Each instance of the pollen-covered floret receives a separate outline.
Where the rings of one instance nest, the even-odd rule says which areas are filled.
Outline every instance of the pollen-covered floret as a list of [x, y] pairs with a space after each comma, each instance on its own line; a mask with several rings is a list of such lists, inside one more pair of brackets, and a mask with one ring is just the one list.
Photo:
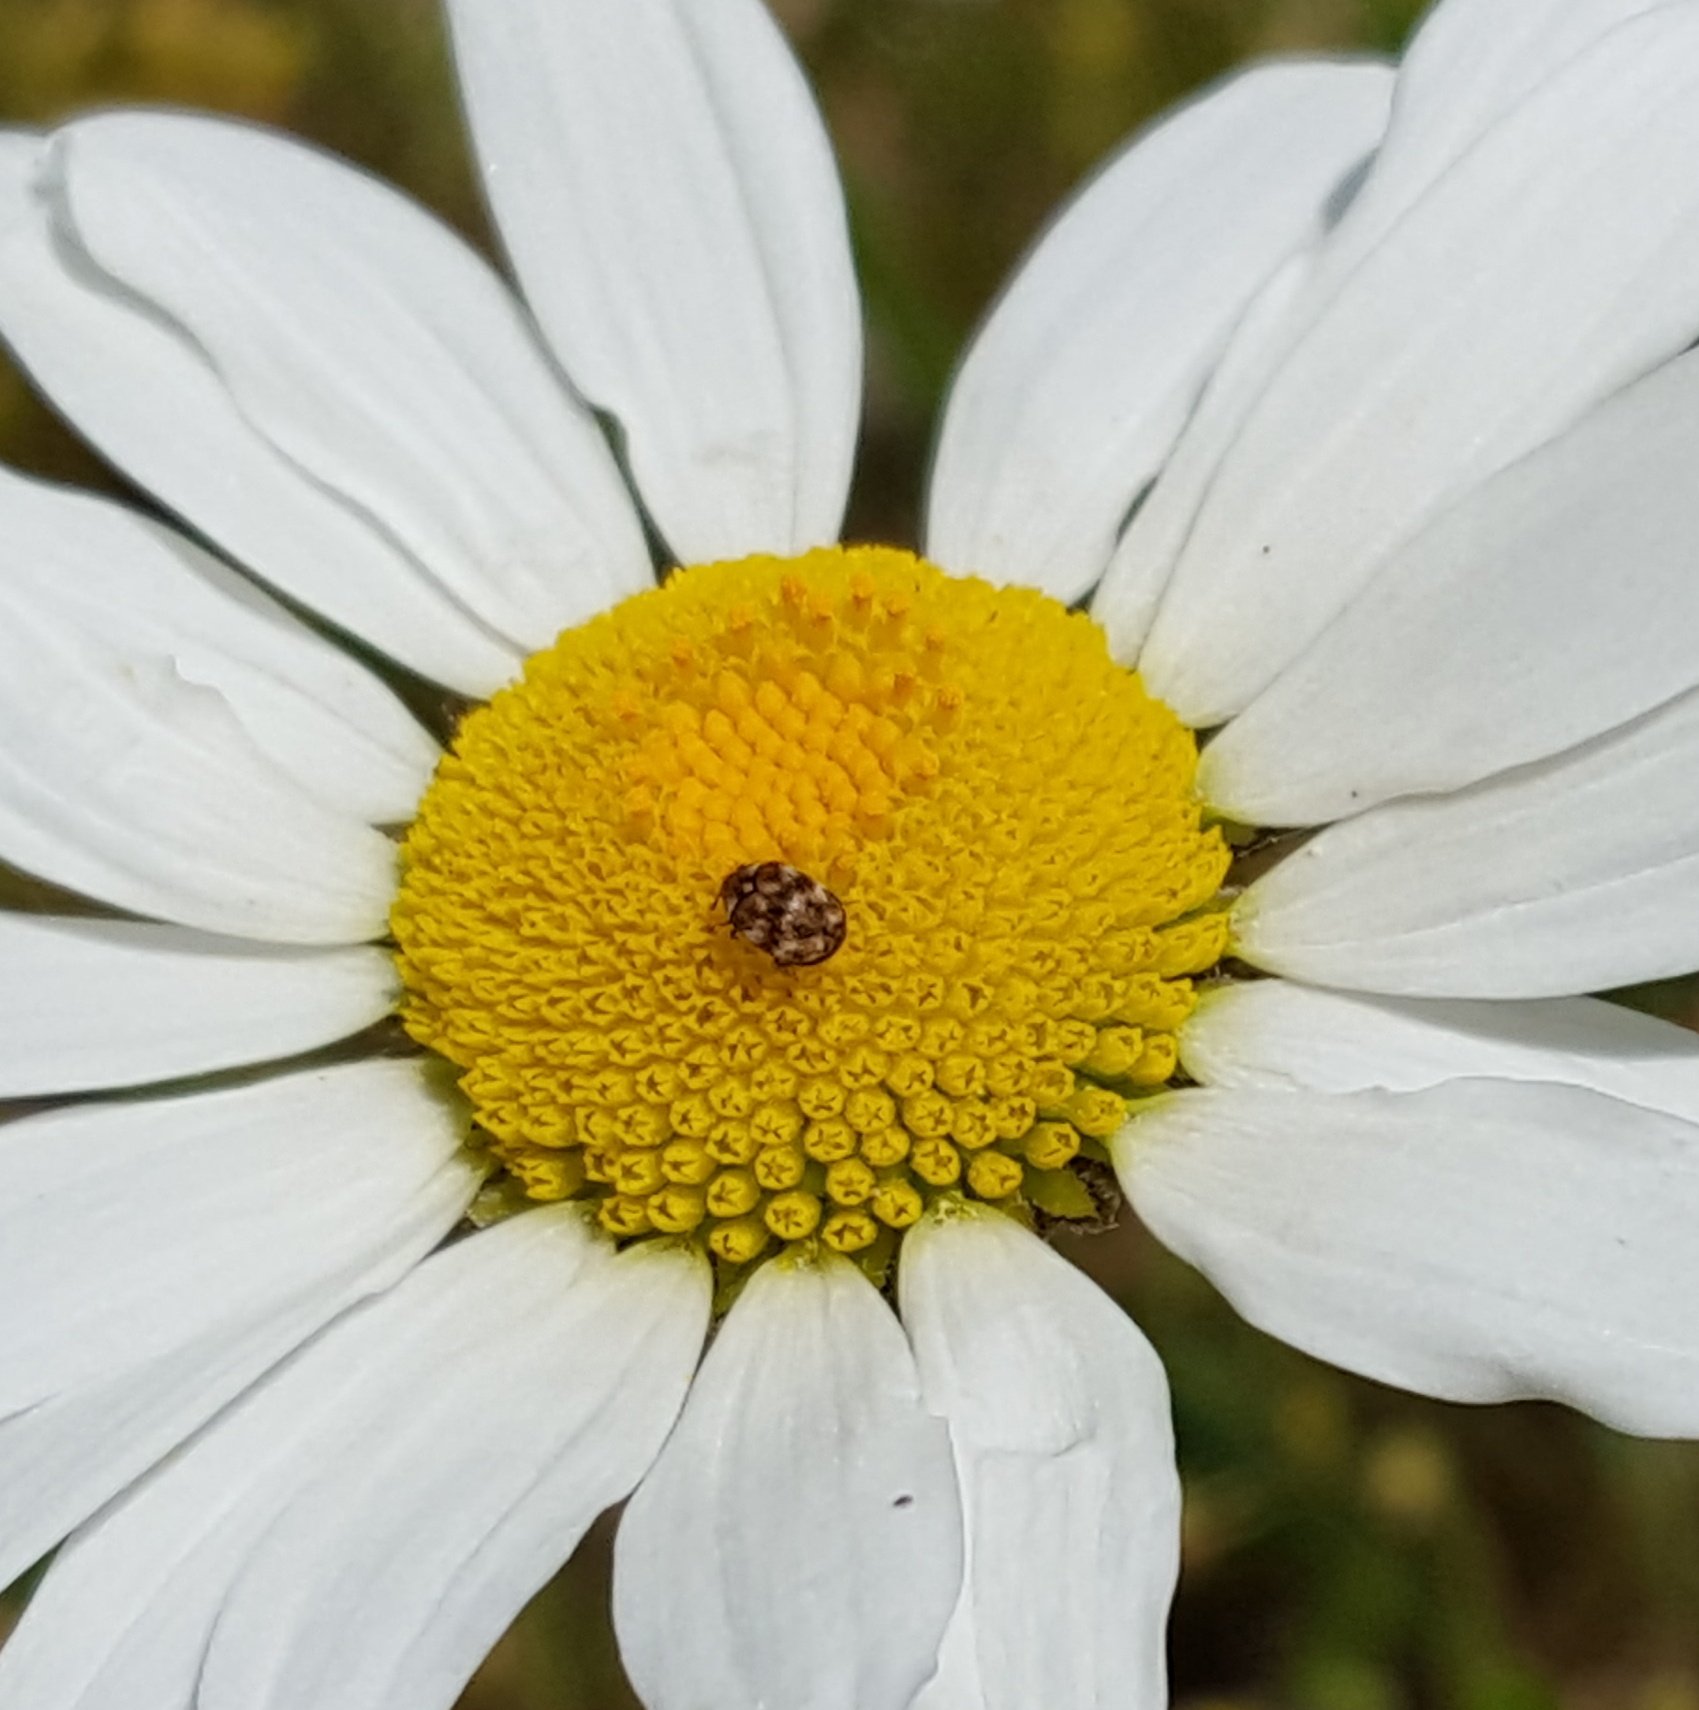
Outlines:
[[[619, 1237], [698, 1235], [721, 1261], [741, 1265], [782, 1243], [812, 1240], [877, 1261], [940, 1191], [1041, 1208], [1070, 1201], [1068, 1165], [1120, 1128], [1134, 1099], [1171, 1078], [1195, 974], [1222, 954], [1226, 918], [1212, 907], [1229, 859], [1219, 832], [1200, 823], [1193, 737], [1109, 656], [1099, 629], [1038, 593], [949, 576], [910, 555], [879, 549], [839, 549], [692, 568], [564, 636], [529, 662], [522, 680], [467, 717], [405, 840], [403, 882], [392, 916], [411, 1035], [457, 1064], [492, 1154], [531, 1198], [594, 1197], [602, 1225]], [[727, 923], [727, 878], [767, 864], [791, 871], [830, 897], [850, 927], [831, 955], [787, 962]]]

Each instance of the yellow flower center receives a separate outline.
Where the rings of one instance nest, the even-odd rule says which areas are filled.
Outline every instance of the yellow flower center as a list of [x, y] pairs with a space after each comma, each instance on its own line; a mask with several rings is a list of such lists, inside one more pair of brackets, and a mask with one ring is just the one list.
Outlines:
[[529, 660], [521, 680], [466, 717], [405, 839], [402, 883], [392, 916], [410, 1035], [459, 1066], [487, 1147], [513, 1184], [534, 1200], [586, 1196], [615, 1237], [694, 1235], [733, 1267], [781, 1244], [812, 1240], [880, 1264], [933, 1196], [946, 1192], [1063, 1214], [1080, 1192], [1069, 1166], [1122, 1126], [1134, 1100], [1170, 1079], [1195, 974], [1222, 955], [1226, 915], [1211, 906], [1230, 858], [1219, 832], [1201, 825], [1192, 735], [1118, 665], [1092, 621], [1035, 592], [953, 577], [901, 551], [856, 547], [690, 568], [575, 630]]

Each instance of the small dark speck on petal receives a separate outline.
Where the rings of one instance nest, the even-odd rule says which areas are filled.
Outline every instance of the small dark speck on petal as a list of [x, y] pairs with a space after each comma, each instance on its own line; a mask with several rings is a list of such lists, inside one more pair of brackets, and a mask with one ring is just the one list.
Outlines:
[[913, 1495], [905, 1493], [896, 1497], [893, 1502], [893, 1507], [900, 1509], [912, 1506], [915, 1500]]

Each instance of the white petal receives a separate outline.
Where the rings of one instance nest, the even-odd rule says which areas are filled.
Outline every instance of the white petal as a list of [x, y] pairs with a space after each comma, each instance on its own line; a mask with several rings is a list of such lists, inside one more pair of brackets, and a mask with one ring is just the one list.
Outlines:
[[185, 1324], [232, 1324], [312, 1271], [342, 1260], [453, 1159], [464, 1129], [458, 1102], [441, 1076], [413, 1060], [375, 1060], [279, 1076], [232, 1089], [190, 1095], [65, 1106], [0, 1126], [0, 1303], [5, 1303], [8, 1358], [0, 1379], [0, 1407], [33, 1406], [68, 1386], [170, 1350], [183, 1341]]
[[1470, 1077], [1570, 1083], [1699, 1123], [1699, 1033], [1592, 997], [1517, 1001], [1445, 1001], [1358, 997], [1274, 979], [1227, 985], [1205, 993], [1181, 1031], [1182, 1063], [1192, 1077], [1209, 1086], [1342, 1093], [1379, 1089], [1403, 1092]]
[[255, 745], [305, 789], [336, 809], [378, 824], [409, 819], [441, 754], [438, 748], [386, 686], [344, 651], [322, 640], [227, 567], [165, 528], [108, 501], [0, 471], [0, 586], [42, 619], [94, 634], [134, 659], [169, 666], [186, 682], [219, 691]]
[[1699, 1211], [1699, 1127], [1574, 1087], [1473, 1079], [1409, 1093], [1324, 1094], [1210, 1089], [1170, 1095], [1131, 1123], [1113, 1143], [1117, 1169], [1140, 1216], [1167, 1245], [1204, 1271], [1249, 1321], [1307, 1351], [1375, 1379], [1446, 1399], [1487, 1403], [1531, 1396], [1563, 1400], [1621, 1429], [1647, 1435], [1699, 1435], [1699, 1247], [1691, 1237]]
[[477, 1176], [458, 1154], [465, 1126], [456, 1101], [414, 1062], [375, 1061], [272, 1079], [239, 1089], [187, 1097], [67, 1108], [15, 1121], [0, 1131], [0, 1575], [8, 1580], [202, 1422], [217, 1407], [350, 1301], [395, 1279], [454, 1223], [472, 1194]]
[[937, 1670], [913, 1700], [911, 1710], [986, 1710], [987, 1701], [978, 1666], [977, 1633], [973, 1618], [971, 1591], [965, 1578], [963, 1590], [939, 1647]]
[[1408, 47], [1399, 71], [1393, 123], [1344, 225], [1329, 248], [1327, 270], [1337, 279], [1374, 246], [1421, 195], [1503, 115], [1609, 31], [1669, 0], [1446, 0], [1432, 9]]
[[1294, 344], [1352, 271], [1421, 196], [1501, 115], [1609, 29], [1668, 0], [1449, 0], [1432, 10], [1399, 69], [1391, 126], [1343, 216], [1315, 249], [1292, 259], [1247, 314], [1159, 480], [1124, 534], [1093, 608], [1119, 660], [1134, 663], [1215, 472], [1260, 393]]
[[344, 1309], [395, 1284], [439, 1241], [463, 1210], [473, 1186], [462, 1173], [442, 1173], [434, 1180], [433, 1191], [394, 1213], [390, 1227], [370, 1255], [280, 1302], [269, 1316], [238, 1327], [209, 1332], [172, 1353], [78, 1386], [0, 1423], [0, 1478], [17, 1493], [0, 1511], [11, 1529], [0, 1549], [0, 1564], [11, 1578], [37, 1560], [73, 1527], [126, 1487]]
[[[587, 1422], [580, 1397], [554, 1393], [564, 1419], [557, 1432], [522, 1368], [530, 1351], [558, 1375], [560, 1326], [582, 1316], [568, 1301], [598, 1254], [575, 1214], [548, 1210], [453, 1246], [418, 1268], [390, 1292], [337, 1322], [80, 1532], [62, 1550], [0, 1661], [0, 1689], [43, 1709], [212, 1703], [202, 1671], [217, 1625], [246, 1568], [258, 1573], [294, 1525], [337, 1525], [324, 1506], [341, 1480], [364, 1481], [358, 1500], [379, 1502], [393, 1470], [385, 1439], [408, 1440], [427, 1417], [448, 1426], [456, 1410], [476, 1409], [489, 1450], [447, 1502], [465, 1518], [487, 1498], [497, 1519], [518, 1492], [534, 1491], [540, 1508], [563, 1517], [553, 1498], [570, 1474], [535, 1464], [537, 1435], [563, 1445]], [[356, 1618], [403, 1579], [448, 1564], [445, 1557], [416, 1543], [357, 1588], [348, 1607]], [[352, 1562], [329, 1555], [306, 1570], [294, 1594], [335, 1587]], [[454, 1598], [483, 1580], [479, 1569], [507, 1572], [500, 1549], [445, 1590]], [[434, 1463], [447, 1468], [468, 1451], [463, 1440], [437, 1441]], [[443, 1524], [445, 1513], [417, 1511], [411, 1518], [420, 1529]], [[434, 1634], [423, 1641], [420, 1653], [441, 1656]], [[520, 1457], [510, 1464], [499, 1452], [506, 1445]]]
[[899, 1274], [901, 1311], [915, 1350], [927, 1404], [948, 1421], [956, 1453], [969, 1546], [964, 1602], [974, 1633], [980, 1691], [987, 1710], [1161, 1710], [1167, 1704], [1164, 1627], [1178, 1569], [1180, 1501], [1166, 1383], [1157, 1355], [1117, 1305], [1084, 1275], [1005, 1216], [992, 1214], [921, 1223], [905, 1238]]
[[1219, 724], [1246, 704], [1361, 588], [1389, 553], [1469, 488], [1567, 427], [1592, 405], [1677, 352], [1699, 331], [1699, 174], [1686, 169], [1699, 147], [1699, 11], [1669, 5], [1611, 32], [1500, 122], [1400, 220], [1315, 317], [1250, 412], [1202, 504], [1140, 662], [1150, 686], [1193, 726]]
[[800, 1710], [905, 1710], [932, 1668], [961, 1580], [961, 1521], [946, 1427], [924, 1407], [911, 1354], [894, 1317], [857, 1269], [831, 1256], [816, 1265], [770, 1262], [755, 1274], [716, 1336], [674, 1434], [628, 1508], [615, 1549], [615, 1616], [625, 1662], [638, 1693], [651, 1710], [746, 1710], [753, 1704]]
[[1260, 967], [1318, 984], [1411, 996], [1526, 997], [1568, 995], [1663, 977], [1699, 968], [1699, 696], [1697, 691], [1611, 735], [1552, 760], [1498, 776], [1453, 795], [1395, 801], [1322, 831], [1250, 888], [1234, 912], [1235, 953]]
[[91, 442], [160, 500], [271, 584], [419, 672], [468, 694], [487, 695], [518, 673], [520, 651], [490, 632], [410, 561], [403, 550], [333, 493], [308, 480], [245, 420], [220, 376], [177, 328], [138, 308], [77, 246], [74, 235], [36, 191], [46, 147], [38, 139], [0, 132], [0, 334], [40, 387]]
[[1392, 73], [1381, 63], [1297, 62], [1264, 66], [1241, 75], [1138, 138], [1086, 185], [1025, 260], [972, 346], [950, 394], [932, 477], [926, 547], [929, 557], [954, 569], [1039, 586], [1063, 601], [1074, 600], [1100, 576], [1132, 503], [1162, 464], [1221, 346], [1259, 285], [1290, 252], [1319, 229], [1322, 208], [1343, 177], [1372, 149], [1385, 123]]
[[131, 1086], [279, 1059], [335, 1042], [379, 1020], [395, 1006], [396, 978], [393, 960], [380, 948], [352, 947], [319, 951], [260, 945], [147, 923], [0, 913], [0, 1100]]
[[[639, 1248], [616, 1259], [589, 1236], [575, 1208], [518, 1218], [425, 1266], [382, 1306], [387, 1334], [367, 1337], [374, 1367], [333, 1421], [333, 1434], [300, 1446], [300, 1483], [246, 1563], [220, 1614], [199, 1685], [203, 1710], [446, 1710], [523, 1604], [564, 1561], [597, 1514], [626, 1496], [649, 1466], [679, 1411], [706, 1332], [710, 1291], [706, 1265], [683, 1250]], [[594, 1247], [582, 1261], [565, 1247]]]
[[1291, 342], [1293, 320], [1312, 283], [1319, 260], [1314, 247], [1295, 252], [1263, 283], [1234, 328], [1167, 463], [1120, 538], [1090, 607], [1092, 616], [1104, 629], [1114, 658], [1135, 667], [1177, 560], [1213, 474], [1250, 408]]
[[[333, 161], [259, 131], [207, 119], [151, 114], [85, 120], [47, 144], [13, 135], [0, 140], [0, 333], [57, 406], [117, 465], [263, 579], [421, 673], [471, 694], [488, 694], [515, 676], [525, 644], [500, 626], [523, 613], [544, 638], [643, 582], [643, 556], [606, 454], [591, 424], [565, 399], [499, 280], [456, 238], [402, 198]], [[600, 530], [607, 566], [599, 570], [583, 538]], [[523, 540], [536, 565], [517, 565], [507, 556]]]
[[262, 749], [219, 688], [192, 681], [171, 653], [149, 648], [144, 637], [81, 604], [45, 606], [0, 579], [0, 857], [27, 871], [127, 910], [213, 931], [290, 943], [352, 943], [382, 934], [395, 881], [395, 846], [380, 832], [311, 796]]
[[1484, 485], [1412, 541], [1289, 668], [1210, 744], [1201, 761], [1198, 786], [1213, 807], [1249, 825], [1309, 825], [1352, 814], [1395, 795], [1446, 791], [1563, 750], [1630, 720], [1699, 684], [1699, 579], [1693, 575], [1692, 542], [1699, 539], [1699, 493], [1691, 479], [1692, 446], [1699, 441], [1699, 356], [1689, 354], [1607, 402], [1568, 433]]
[[862, 385], [860, 314], [842, 203], [829, 145], [802, 75], [761, 0], [450, 0], [456, 55], [487, 195], [536, 315], [580, 393], [620, 421], [637, 486], [673, 552], [684, 562], [799, 550], [836, 539], [849, 481]]

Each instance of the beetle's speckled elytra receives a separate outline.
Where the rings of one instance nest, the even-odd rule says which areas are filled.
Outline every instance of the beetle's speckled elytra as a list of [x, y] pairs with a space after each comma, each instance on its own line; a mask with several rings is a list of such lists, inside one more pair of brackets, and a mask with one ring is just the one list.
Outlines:
[[846, 913], [840, 900], [818, 881], [793, 866], [775, 861], [737, 867], [722, 883], [718, 900], [726, 911], [733, 934], [767, 953], [779, 967], [811, 966], [826, 962], [843, 946], [847, 933]]

